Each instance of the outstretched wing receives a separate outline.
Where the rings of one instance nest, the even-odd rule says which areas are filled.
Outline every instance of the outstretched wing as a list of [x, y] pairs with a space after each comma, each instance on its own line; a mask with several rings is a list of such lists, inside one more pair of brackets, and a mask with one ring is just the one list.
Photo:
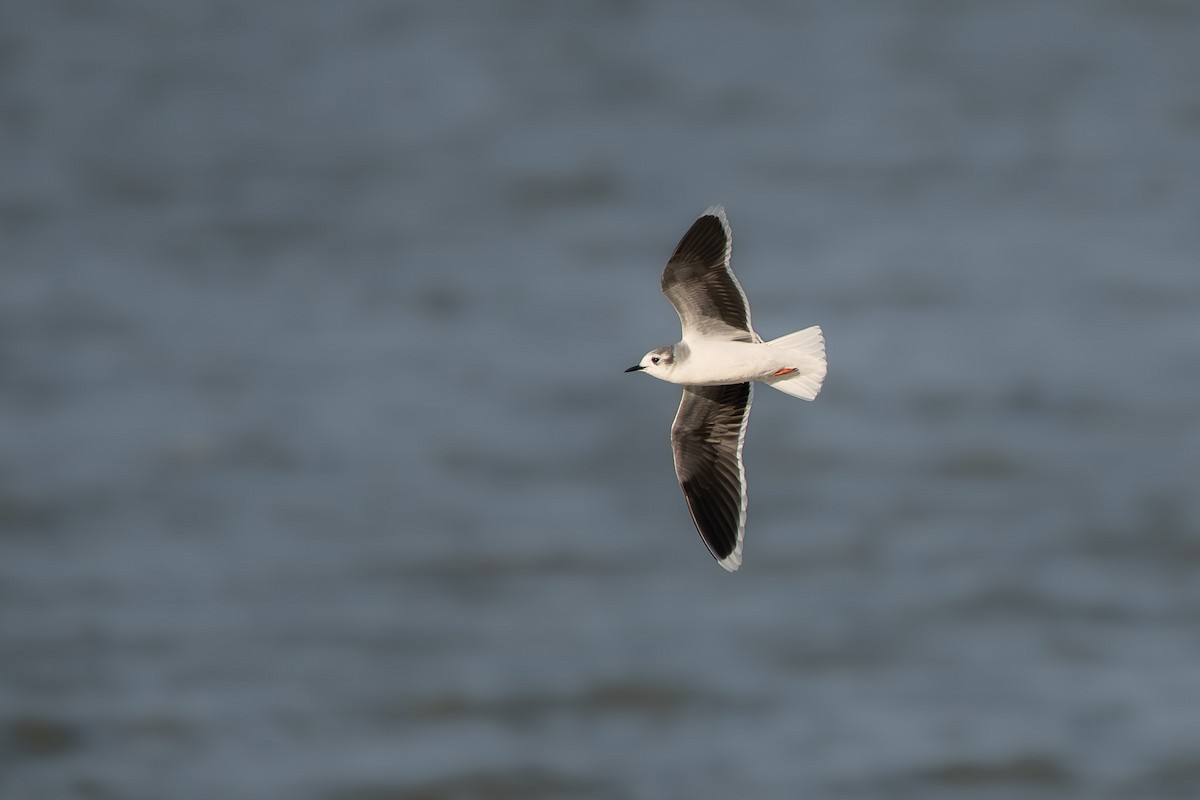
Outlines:
[[741, 454], [752, 397], [751, 383], [714, 386], [685, 386], [682, 400], [672, 427], [672, 442], [676, 472], [694, 523], [706, 545], [721, 566], [734, 572], [740, 566], [746, 514], [745, 478]]
[[731, 229], [722, 206], [714, 206], [697, 219], [680, 241], [664, 270], [660, 287], [675, 308], [681, 320], [684, 337], [706, 337], [737, 341], [762, 341], [751, 329], [749, 306], [744, 293], [729, 266], [732, 240]]

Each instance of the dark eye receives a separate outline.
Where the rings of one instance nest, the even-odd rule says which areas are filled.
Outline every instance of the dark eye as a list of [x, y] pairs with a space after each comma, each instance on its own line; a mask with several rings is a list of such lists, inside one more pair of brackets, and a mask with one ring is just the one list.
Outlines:
[[660, 358], [656, 356], [651, 358], [651, 362], [654, 364], [658, 364], [660, 360]]

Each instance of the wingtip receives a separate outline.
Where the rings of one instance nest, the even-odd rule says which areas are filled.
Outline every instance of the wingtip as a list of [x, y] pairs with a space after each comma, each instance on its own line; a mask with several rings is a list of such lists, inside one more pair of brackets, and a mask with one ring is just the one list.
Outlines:
[[[743, 514], [735, 545], [733, 551], [723, 558], [716, 558], [717, 562], [722, 568], [731, 573], [737, 572], [742, 564], [743, 556], [743, 540], [745, 525], [745, 515]], [[743, 510], [745, 507], [744, 498], [743, 500]]]
[[719, 218], [724, 223], [728, 223], [726, 212], [724, 206], [720, 204], [716, 204], [709, 207], [701, 216], [714, 216]]
[[722, 568], [731, 573], [738, 572], [742, 562], [742, 557], [740, 546], [734, 553], [724, 559], [718, 559], [718, 563]]

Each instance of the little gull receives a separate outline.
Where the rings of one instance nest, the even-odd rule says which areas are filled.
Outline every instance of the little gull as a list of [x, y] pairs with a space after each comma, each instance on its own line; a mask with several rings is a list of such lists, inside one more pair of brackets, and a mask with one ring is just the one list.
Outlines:
[[654, 377], [684, 386], [683, 396], [670, 432], [676, 473], [697, 531], [717, 562], [728, 571], [736, 571], [741, 563], [746, 514], [746, 489], [742, 451], [755, 380], [794, 396], [813, 401], [820, 391], [826, 372], [825, 341], [818, 325], [766, 342], [752, 329], [748, 301], [730, 267], [732, 233], [724, 209], [716, 205], [701, 215], [684, 235], [666, 265], [661, 282], [662, 291], [675, 308], [682, 322], [682, 341], [651, 351], [626, 372], [644, 371]]

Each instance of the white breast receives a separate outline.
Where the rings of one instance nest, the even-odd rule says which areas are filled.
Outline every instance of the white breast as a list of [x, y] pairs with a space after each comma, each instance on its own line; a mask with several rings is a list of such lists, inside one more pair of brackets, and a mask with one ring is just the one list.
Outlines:
[[762, 379], [783, 366], [778, 357], [767, 344], [704, 340], [686, 342], [689, 350], [686, 358], [676, 364], [669, 377], [670, 382], [692, 385], [717, 385], [739, 383]]

